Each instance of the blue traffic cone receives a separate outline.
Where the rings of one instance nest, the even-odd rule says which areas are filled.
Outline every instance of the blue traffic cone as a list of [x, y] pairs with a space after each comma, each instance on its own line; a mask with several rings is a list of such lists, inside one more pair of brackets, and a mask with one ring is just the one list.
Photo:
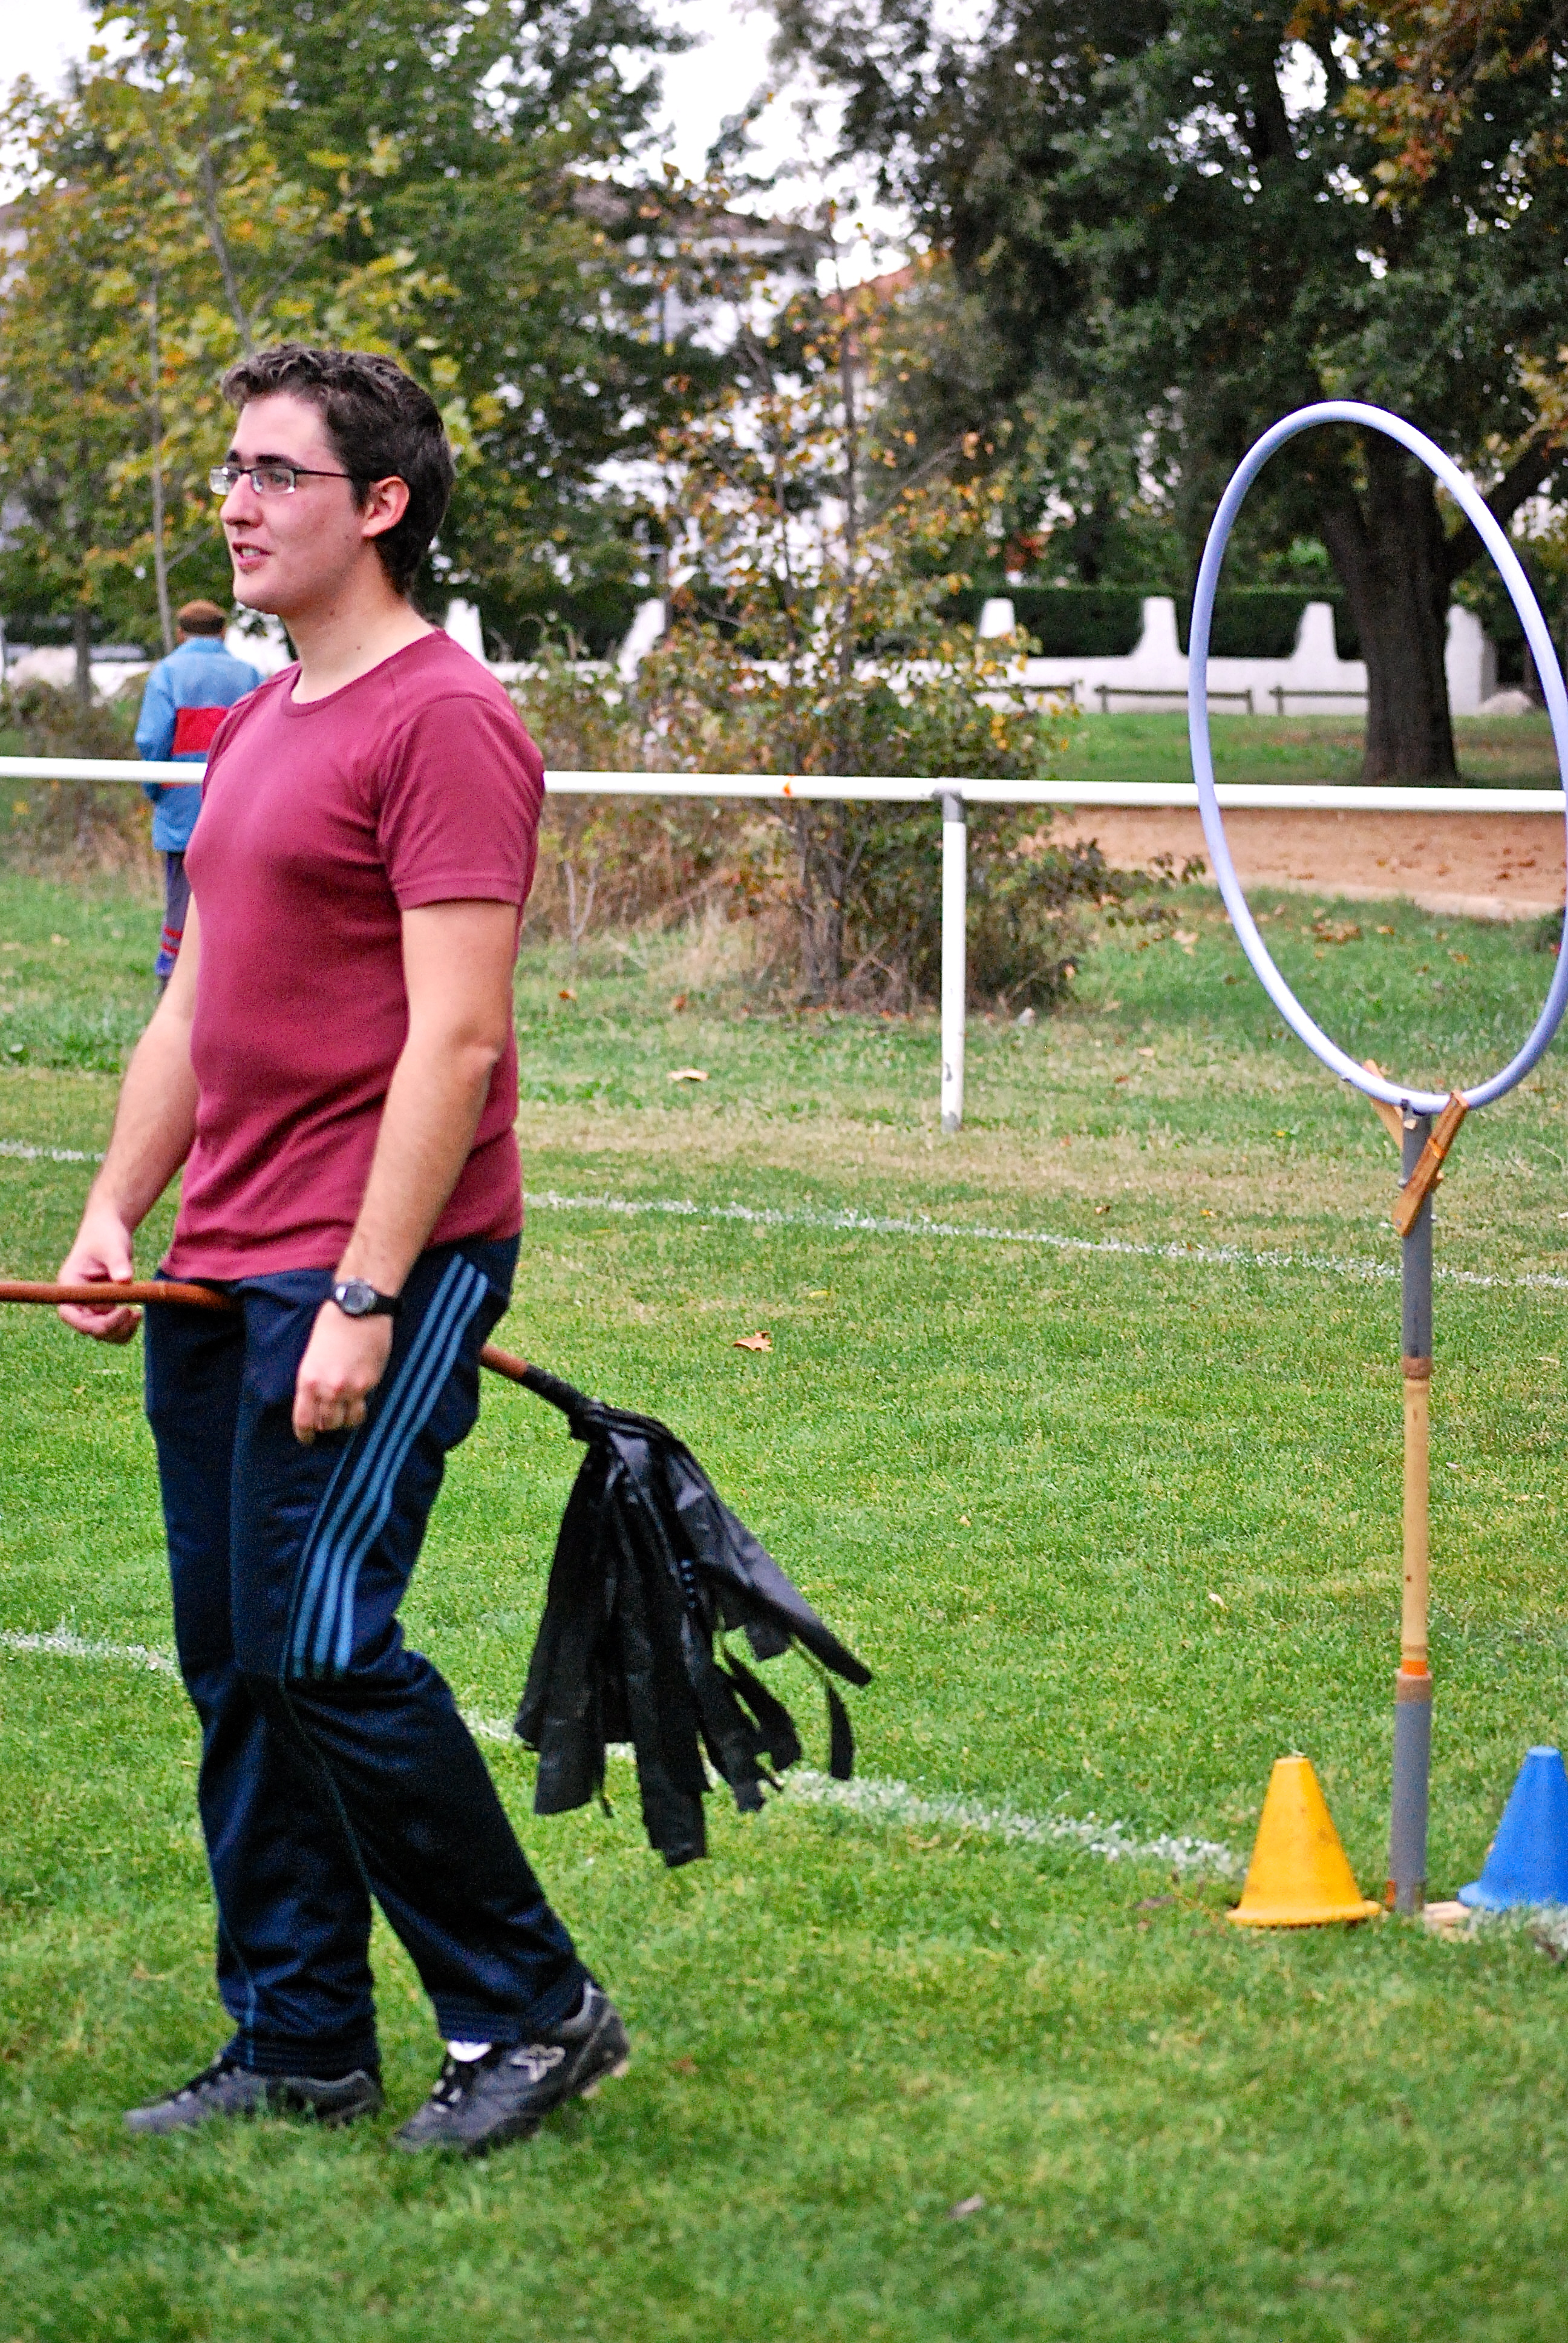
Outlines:
[[1459, 1888], [1458, 1899], [1468, 1906], [1495, 1910], [1522, 1906], [1568, 1904], [1568, 1775], [1562, 1753], [1554, 1747], [1536, 1746], [1527, 1751], [1478, 1881]]

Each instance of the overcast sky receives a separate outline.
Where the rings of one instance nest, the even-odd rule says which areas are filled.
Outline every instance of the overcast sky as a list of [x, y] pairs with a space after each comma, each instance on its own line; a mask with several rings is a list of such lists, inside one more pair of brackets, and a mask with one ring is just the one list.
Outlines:
[[[774, 23], [766, 6], [747, 6], [744, 0], [660, 0], [658, 15], [701, 36], [700, 47], [665, 65], [664, 125], [671, 131], [671, 157], [685, 173], [697, 176], [726, 116], [739, 113], [769, 77], [767, 51]], [[79, 0], [0, 0], [0, 85], [8, 85], [24, 72], [48, 87], [57, 86], [69, 59], [83, 55], [90, 35], [90, 14]], [[807, 161], [789, 91], [781, 91], [758, 128], [757, 168], [769, 169], [789, 161]], [[821, 176], [809, 173], [794, 181], [780, 200], [791, 203], [811, 200], [824, 190]], [[851, 275], [888, 262], [889, 254], [867, 246], [857, 253]], [[878, 221], [879, 236], [885, 238], [890, 223]]]

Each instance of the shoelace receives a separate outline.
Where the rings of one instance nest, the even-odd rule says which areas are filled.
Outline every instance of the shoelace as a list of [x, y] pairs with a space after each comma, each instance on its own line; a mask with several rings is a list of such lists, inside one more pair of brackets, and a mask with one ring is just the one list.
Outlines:
[[452, 2107], [460, 2101], [486, 2064], [485, 2060], [459, 2061], [447, 2055], [431, 2095], [432, 2102], [443, 2107]]
[[237, 2063], [221, 2053], [206, 2067], [169, 2096], [176, 2102], [199, 2097], [203, 2093], [216, 2087], [228, 2072], [234, 2069]]
[[458, 2060], [447, 2055], [430, 2095], [431, 2103], [447, 2109], [458, 2104], [474, 2087], [481, 2074], [500, 2064], [523, 2070], [529, 2084], [537, 2084], [564, 2061], [568, 2054], [563, 2045], [535, 2042], [518, 2045], [476, 2060]]

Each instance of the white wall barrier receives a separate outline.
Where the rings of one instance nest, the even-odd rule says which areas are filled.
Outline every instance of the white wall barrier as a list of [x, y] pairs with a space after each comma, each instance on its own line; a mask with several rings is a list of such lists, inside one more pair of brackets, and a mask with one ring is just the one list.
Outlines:
[[[930, 804], [941, 814], [940, 1118], [943, 1132], [957, 1131], [962, 1122], [966, 991], [967, 806], [973, 805], [1189, 809], [1199, 807], [1196, 784], [990, 780], [960, 777], [934, 779], [565, 771], [548, 774], [547, 787], [552, 794]], [[1216, 793], [1221, 809], [1382, 812], [1563, 815], [1564, 791], [1547, 789], [1221, 784]], [[189, 763], [0, 757], [0, 781], [199, 785], [202, 769]]]
[[[1292, 651], [1287, 659], [1210, 657], [1208, 697], [1220, 711], [1290, 715], [1358, 713], [1366, 704], [1368, 687], [1365, 662], [1342, 659], [1337, 651], [1332, 605], [1316, 600], [1305, 605]], [[1129, 711], [1136, 706], [1186, 710], [1190, 661], [1180, 647], [1177, 606], [1170, 597], [1143, 598], [1140, 640], [1123, 656], [1031, 658], [1020, 665], [1025, 688], [1065, 692], [1091, 712]], [[1476, 714], [1497, 688], [1497, 653], [1473, 611], [1451, 605], [1447, 620], [1445, 669], [1451, 709], [1454, 714]], [[1012, 602], [1000, 597], [984, 605], [979, 632], [987, 639], [1008, 634], [1014, 621]]]

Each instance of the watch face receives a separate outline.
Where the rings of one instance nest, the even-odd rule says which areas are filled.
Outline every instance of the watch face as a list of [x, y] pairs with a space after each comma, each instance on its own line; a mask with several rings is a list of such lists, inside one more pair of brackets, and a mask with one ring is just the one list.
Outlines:
[[373, 1312], [377, 1299], [376, 1289], [364, 1279], [350, 1279], [340, 1282], [334, 1289], [334, 1297], [341, 1312], [352, 1317], [366, 1316]]

